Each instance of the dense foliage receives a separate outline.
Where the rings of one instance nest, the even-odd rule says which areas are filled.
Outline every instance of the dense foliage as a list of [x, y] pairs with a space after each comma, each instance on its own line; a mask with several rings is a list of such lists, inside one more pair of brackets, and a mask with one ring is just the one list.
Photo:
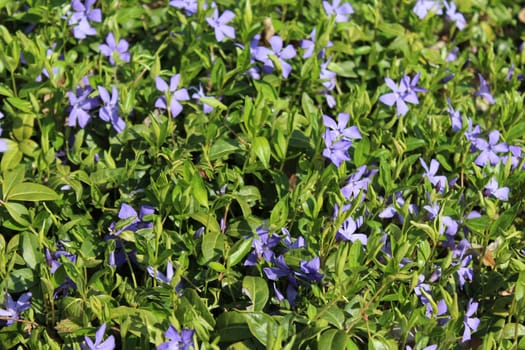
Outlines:
[[259, 0], [75, 1], [0, 1], [0, 184], [0, 348], [62, 349], [220, 349], [384, 349], [525, 348], [525, 239], [524, 234], [525, 140], [523, 24], [517, 3], [509, 0], [453, 0], [283, 1]]

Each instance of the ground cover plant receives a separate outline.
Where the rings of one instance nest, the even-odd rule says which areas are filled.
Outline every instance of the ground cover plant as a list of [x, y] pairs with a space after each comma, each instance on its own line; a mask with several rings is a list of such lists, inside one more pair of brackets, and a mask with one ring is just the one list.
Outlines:
[[524, 13], [516, 1], [502, 0], [236, 1], [226, 0], [120, 1], [75, 0], [71, 2], [37, 1], [0, 1], [0, 225], [0, 348], [37, 349], [439, 349], [525, 349], [524, 132]]

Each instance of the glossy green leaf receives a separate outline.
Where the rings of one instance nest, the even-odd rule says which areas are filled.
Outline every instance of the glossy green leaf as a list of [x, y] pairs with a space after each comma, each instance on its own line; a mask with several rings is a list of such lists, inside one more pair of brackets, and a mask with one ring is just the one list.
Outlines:
[[263, 310], [269, 298], [269, 291], [267, 283], [263, 278], [254, 276], [245, 276], [243, 280], [242, 285], [243, 294], [247, 295], [250, 300], [251, 300], [252, 304], [250, 311], [254, 311], [258, 312]]
[[19, 183], [14, 185], [6, 199], [6, 200], [23, 201], [39, 201], [56, 200], [61, 197], [53, 190], [46, 186], [40, 184], [32, 183]]
[[252, 151], [263, 164], [265, 168], [269, 167], [271, 152], [270, 146], [268, 140], [264, 137], [259, 137], [261, 136], [254, 138], [252, 145]]

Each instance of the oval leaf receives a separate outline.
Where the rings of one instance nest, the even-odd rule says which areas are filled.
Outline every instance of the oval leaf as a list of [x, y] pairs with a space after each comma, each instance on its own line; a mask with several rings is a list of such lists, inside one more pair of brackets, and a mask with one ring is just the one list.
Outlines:
[[58, 200], [60, 197], [55, 191], [45, 186], [40, 184], [30, 183], [18, 183], [13, 187], [8, 196], [7, 200], [24, 201], [35, 201], [54, 200]]

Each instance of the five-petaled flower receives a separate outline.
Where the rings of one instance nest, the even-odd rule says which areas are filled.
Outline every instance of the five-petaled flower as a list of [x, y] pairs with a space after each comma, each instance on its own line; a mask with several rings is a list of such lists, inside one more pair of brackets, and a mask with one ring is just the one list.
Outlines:
[[89, 21], [98, 22], [102, 22], [102, 13], [100, 9], [90, 9], [95, 4], [96, 0], [85, 0], [84, 4], [79, 0], [74, 0], [71, 5], [74, 11], [70, 18], [68, 22], [69, 25], [76, 25], [73, 29], [73, 34], [76, 39], [83, 39], [91, 35], [97, 35], [97, 30], [90, 25]]
[[174, 117], [178, 116], [182, 111], [183, 108], [179, 101], [185, 101], [190, 99], [187, 89], [184, 88], [178, 89], [179, 84], [180, 80], [180, 74], [175, 74], [177, 75], [171, 77], [170, 84], [169, 86], [162, 78], [156, 76], [156, 87], [159, 91], [163, 92], [168, 96], [162, 96], [157, 99], [155, 103], [155, 107], [162, 109], [168, 109], [167, 104], [167, 98], [171, 99], [170, 100], [170, 108], [171, 116]]
[[509, 192], [509, 188], [507, 187], [502, 187], [500, 188], [498, 183], [496, 179], [495, 178], [491, 178], [491, 179], [484, 188], [483, 192], [485, 196], [490, 196], [490, 195], [496, 198], [501, 200], [506, 201], [508, 200]]
[[452, 1], [448, 2], [447, 1], [443, 1], [443, 3], [445, 7], [446, 12], [445, 13], [446, 18], [451, 21], [455, 22], [456, 26], [459, 30], [461, 30], [465, 28], [467, 24], [466, 23], [465, 17], [461, 13], [457, 12], [456, 4]]
[[427, 12], [432, 12], [441, 15], [442, 13], [442, 9], [441, 2], [437, 0], [418, 0], [415, 5], [413, 9], [413, 12], [420, 18], [418, 19], [423, 19], [429, 13]]
[[197, 12], [198, 8], [198, 1], [196, 0], [173, 0], [169, 2], [169, 5], [176, 8], [185, 10], [186, 14], [189, 16], [191, 16]]
[[396, 105], [398, 116], [405, 116], [409, 109], [406, 103], [416, 104], [416, 106], [419, 102], [416, 92], [426, 92], [427, 90], [416, 86], [420, 76], [418, 72], [412, 80], [407, 74], [403, 77], [398, 85], [390, 78], [385, 78], [385, 83], [393, 92], [384, 94], [379, 98], [381, 102], [389, 106]]
[[362, 226], [363, 222], [363, 217], [361, 216], [355, 220], [351, 217], [347, 218], [337, 232], [335, 236], [336, 240], [345, 241], [349, 241], [354, 242], [357, 240], [359, 240], [363, 246], [367, 244], [367, 236], [362, 233], [356, 233], [357, 230]]
[[226, 36], [232, 39], [236, 38], [235, 37], [235, 30], [232, 26], [226, 25], [236, 16], [233, 12], [228, 10], [224, 11], [220, 17], [217, 7], [214, 11], [213, 17], [206, 18], [207, 23], [215, 30], [215, 37], [218, 42], [222, 42]]
[[[198, 89], [194, 88], [196, 91], [196, 92], [192, 94], [192, 98], [195, 99], [200, 100], [201, 98], [205, 98], [210, 96], [206, 96], [201, 85], [200, 84]], [[204, 113], [207, 114], [213, 111], [213, 107], [203, 102], [202, 104]]]
[[99, 117], [106, 122], [110, 122], [117, 133], [122, 132], [125, 128], [125, 121], [119, 116], [118, 97], [118, 91], [116, 87], [112, 85], [112, 94], [110, 95], [108, 91], [102, 86], [98, 86], [98, 89], [100, 98], [104, 104], [99, 111]]
[[89, 84], [87, 77], [84, 77], [82, 81], [84, 86], [77, 86], [76, 93], [72, 92], [68, 92], [68, 97], [71, 107], [68, 119], [68, 126], [76, 126], [78, 122], [78, 124], [81, 128], [85, 128], [91, 117], [88, 112], [92, 109], [98, 107], [99, 103], [97, 99], [88, 97], [94, 91]]
[[349, 15], [353, 14], [354, 10], [352, 6], [348, 3], [344, 3], [340, 6], [341, 0], [332, 0], [331, 4], [327, 1], [323, 1], [323, 7], [325, 11], [328, 16], [335, 16], [335, 21], [339, 23], [342, 22], [349, 22]]
[[104, 342], [103, 339], [106, 328], [106, 322], [97, 330], [95, 337], [95, 343], [87, 336], [85, 336], [85, 343], [84, 349], [95, 350], [111, 350], [115, 349], [115, 339], [113, 335], [109, 336]]
[[6, 293], [7, 300], [4, 303], [5, 309], [0, 309], [0, 318], [5, 321], [5, 325], [10, 325], [20, 318], [20, 313], [30, 308], [31, 304], [29, 300], [31, 299], [32, 293], [28, 292], [21, 295], [16, 302], [13, 299], [9, 293]]
[[194, 330], [187, 329], [183, 328], [180, 332], [175, 329], [171, 324], [165, 334], [166, 337], [170, 339], [170, 340], [161, 344], [157, 348], [157, 350], [171, 350], [175, 349], [180, 350], [188, 350], [194, 347], [193, 338]]
[[283, 48], [283, 41], [281, 37], [274, 35], [269, 40], [270, 45], [272, 49], [262, 46], [257, 47], [255, 54], [255, 58], [259, 61], [263, 63], [263, 72], [267, 73], [267, 74], [272, 72], [274, 68], [274, 62], [270, 59], [269, 55], [273, 55], [277, 57], [282, 71], [282, 76], [286, 79], [292, 71], [292, 67], [286, 60], [290, 59], [296, 56], [296, 51], [292, 45], [288, 45]]
[[102, 44], [98, 47], [103, 55], [109, 57], [109, 60], [112, 65], [115, 65], [115, 57], [118, 56], [121, 61], [126, 62], [130, 62], [130, 54], [127, 52], [129, 45], [127, 41], [123, 39], [119, 40], [118, 44], [117, 44], [113, 33], [110, 32], [107, 36], [106, 40], [106, 44]]
[[345, 113], [339, 113], [338, 118], [338, 122], [326, 115], [323, 115], [323, 123], [326, 128], [323, 138], [326, 146], [322, 154], [327, 158], [329, 158], [336, 167], [339, 167], [343, 161], [350, 160], [348, 153], [348, 151], [352, 144], [352, 140], [362, 138], [358, 128], [355, 126], [347, 127], [349, 119], [349, 114]]
[[463, 323], [465, 328], [462, 338], [463, 343], [471, 339], [471, 332], [476, 331], [480, 323], [480, 319], [472, 316], [476, 313], [478, 307], [478, 303], [473, 301], [472, 297], [468, 303], [467, 309], [465, 314]]

